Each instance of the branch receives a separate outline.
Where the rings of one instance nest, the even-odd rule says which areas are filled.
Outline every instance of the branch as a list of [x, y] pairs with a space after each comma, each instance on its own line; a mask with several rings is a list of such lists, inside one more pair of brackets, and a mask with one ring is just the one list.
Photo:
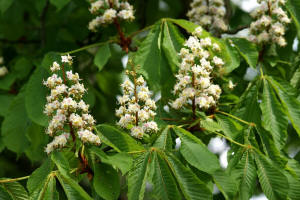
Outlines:
[[223, 33], [231, 34], [235, 34], [244, 29], [249, 28], [249, 25], [242, 25], [244, 26], [240, 26], [233, 30], [229, 30]]
[[10, 179], [6, 179], [0, 180], [0, 183], [6, 183], [18, 181], [27, 179], [31, 176], [27, 176], [18, 178]]

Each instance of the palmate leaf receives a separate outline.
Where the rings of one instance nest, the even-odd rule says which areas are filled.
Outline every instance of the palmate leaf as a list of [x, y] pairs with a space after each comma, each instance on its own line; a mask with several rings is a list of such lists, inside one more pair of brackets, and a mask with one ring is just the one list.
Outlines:
[[261, 186], [263, 191], [268, 198], [270, 200], [279, 200], [286, 199], [288, 194], [289, 186], [287, 179], [284, 174], [280, 170], [276, 168], [277, 167], [263, 155], [256, 152], [255, 156], [255, 160], [257, 168], [257, 172], [259, 180]]
[[287, 137], [287, 132], [288, 120], [273, 90], [267, 80], [264, 80], [263, 98], [261, 103], [260, 106], [262, 113], [262, 123], [263, 127], [271, 133], [274, 139], [276, 146], [280, 149], [285, 145]]
[[96, 126], [96, 131], [102, 142], [115, 149], [116, 151], [121, 152], [126, 152], [143, 150], [144, 148], [140, 143], [127, 134], [112, 126], [104, 124]]
[[189, 132], [181, 128], [175, 127], [173, 128], [176, 134], [180, 137], [181, 141], [181, 145], [179, 149], [184, 158], [193, 166], [200, 170], [208, 173], [211, 174], [215, 171], [220, 168], [218, 158], [213, 153], [208, 150], [205, 144], [203, 144], [201, 140], [196, 137]]
[[163, 154], [163, 158], [164, 158], [176, 179], [185, 198], [185, 199], [190, 200], [207, 200], [212, 199], [212, 193], [204, 183], [199, 179], [197, 177], [192, 171], [192, 170], [184, 166], [173, 154], [169, 153], [165, 154]]
[[233, 176], [233, 180], [237, 180], [238, 190], [238, 199], [243, 200], [249, 200], [253, 193], [254, 189], [256, 185], [256, 177], [257, 177], [256, 173], [256, 169], [255, 165], [253, 152], [249, 150], [245, 150], [239, 158], [237, 153], [236, 157], [237, 156], [233, 161], [237, 163], [233, 166], [231, 166], [230, 174]]
[[63, 154], [62, 152], [55, 151], [53, 152], [52, 152], [51, 156], [51, 160], [54, 162], [60, 173], [62, 173], [66, 175], [68, 175], [70, 171], [70, 167], [69, 163], [67, 159]]
[[213, 175], [213, 180], [216, 185], [220, 191], [221, 191], [225, 198], [225, 199], [229, 200], [234, 199], [235, 196], [237, 192], [237, 185], [235, 181], [227, 172], [220, 169], [221, 170], [217, 170]]
[[92, 199], [83, 189], [77, 182], [70, 177], [65, 174], [58, 172], [57, 171], [56, 176], [60, 183], [63, 188], [68, 199], [77, 200], [92, 200]]
[[150, 165], [153, 158], [149, 151], [147, 152], [142, 154], [134, 160], [134, 164], [133, 168], [129, 171], [128, 180], [128, 199], [133, 200], [143, 200], [146, 184], [147, 179], [149, 179], [149, 177]]
[[99, 48], [95, 56], [94, 61], [95, 65], [97, 66], [99, 71], [101, 71], [108, 61], [111, 56], [111, 52], [110, 49], [109, 44], [106, 44], [100, 47]]
[[153, 158], [154, 166], [153, 183], [154, 191], [153, 191], [155, 195], [158, 199], [171, 200], [180, 200], [181, 198], [176, 182], [167, 164], [160, 154], [156, 152], [153, 152], [154, 156], [153, 154], [154, 160]]
[[0, 183], [0, 196], [2, 200], [2, 198], [5, 200], [27, 200], [29, 199], [27, 191], [24, 188], [20, 183], [16, 182], [9, 182], [5, 183]]
[[34, 191], [30, 196], [30, 200], [58, 200], [59, 198], [59, 194], [57, 190], [56, 192], [56, 180], [55, 175], [56, 174], [53, 173], [49, 174], [44, 182], [40, 187], [39, 189]]
[[297, 0], [288, 0], [286, 4], [286, 6], [297, 28], [298, 32], [298, 36], [300, 37], [300, 2]]
[[284, 87], [272, 78], [271, 77], [267, 77], [267, 79], [272, 86], [275, 90], [277, 94], [278, 95], [285, 112], [292, 124], [298, 134], [299, 136], [300, 134], [300, 103], [295, 97], [291, 96], [291, 94], [290, 90], [285, 89]]
[[237, 136], [243, 129], [243, 127], [238, 123], [231, 118], [225, 116], [220, 114], [216, 114], [215, 117], [218, 123], [221, 128], [222, 132], [224, 132], [225, 135], [233, 139], [237, 137]]
[[293, 200], [300, 199], [300, 189], [299, 191], [300, 185], [300, 165], [296, 160], [290, 159], [288, 161], [287, 168], [293, 172], [290, 173], [286, 172], [285, 175], [287, 176], [289, 184], [289, 192], [288, 194], [289, 198]]

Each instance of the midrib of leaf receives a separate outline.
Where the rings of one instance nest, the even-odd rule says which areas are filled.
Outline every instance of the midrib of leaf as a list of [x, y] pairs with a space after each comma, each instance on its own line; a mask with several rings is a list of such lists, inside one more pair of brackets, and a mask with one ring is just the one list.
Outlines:
[[4, 184], [2, 184], [2, 185], [9, 194], [13, 199], [21, 199], [27, 200], [29, 200], [24, 197], [19, 197], [17, 198], [17, 196], [15, 196], [13, 192], [8, 188], [10, 187], [8, 187]]
[[[264, 180], [268, 182], [269, 188], [272, 188], [270, 182], [269, 178], [267, 177], [265, 169], [259, 159], [255, 159], [258, 161], [259, 165], [258, 167], [263, 171], [261, 172], [265, 172], [261, 175], [263, 175]], [[274, 197], [275, 196], [273, 191], [271, 189], [272, 197]], [[270, 193], [270, 190], [269, 191]]]
[[[163, 183], [165, 190], [166, 192], [167, 190], [167, 186], [165, 182], [165, 180], [162, 175], [161, 168], [159, 163], [158, 158], [156, 158], [159, 170], [159, 174]], [[169, 196], [168, 192], [165, 193]], [[156, 156], [158, 156], [157, 154]]]
[[47, 178], [43, 188], [40, 195], [39, 196], [39, 200], [42, 200], [43, 199], [47, 188], [50, 180], [52, 177], [53, 176], [52, 173], [50, 173]]

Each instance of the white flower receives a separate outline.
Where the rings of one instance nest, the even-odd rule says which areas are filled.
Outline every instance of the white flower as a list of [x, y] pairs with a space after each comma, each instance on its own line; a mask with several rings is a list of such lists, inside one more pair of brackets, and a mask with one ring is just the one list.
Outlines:
[[73, 126], [78, 128], [83, 127], [84, 123], [83, 119], [77, 114], [73, 113], [71, 114], [69, 119]]
[[117, 11], [111, 8], [109, 9], [108, 9], [104, 12], [103, 17], [104, 22], [106, 23], [110, 23], [112, 22], [114, 18], [116, 18]]
[[220, 46], [216, 43], [214, 43], [213, 46], [213, 50], [218, 52], [221, 51]]
[[134, 113], [138, 112], [140, 108], [139, 104], [135, 103], [134, 104], [130, 104], [128, 107], [128, 112], [133, 113]]
[[155, 101], [149, 98], [149, 99], [146, 100], [145, 105], [154, 110], [156, 110], [156, 106]]
[[8, 69], [4, 66], [2, 67], [0, 67], [0, 77], [4, 76], [8, 73]]
[[93, 14], [94, 14], [102, 7], [104, 3], [103, 0], [97, 0], [97, 1], [92, 3], [90, 8], [89, 11]]
[[128, 125], [134, 122], [134, 118], [135, 120], [134, 116], [133, 116], [129, 114], [125, 114], [125, 115], [121, 117], [118, 123], [119, 126], [123, 128], [127, 128]]
[[214, 56], [213, 59], [214, 64], [219, 67], [222, 67], [224, 64], [223, 60], [220, 58], [216, 56]]
[[60, 70], [60, 66], [57, 62], [53, 62], [53, 64], [50, 68], [50, 69], [52, 72], [59, 71]]
[[81, 79], [79, 79], [79, 74], [77, 73], [73, 74], [72, 70], [68, 71], [66, 73], [68, 79], [72, 81], [77, 82]]
[[136, 126], [132, 128], [131, 131], [131, 135], [136, 138], [141, 139], [143, 137], [144, 133], [144, 131], [142, 127]]
[[63, 56], [61, 56], [61, 59], [62, 63], [69, 63], [67, 64], [72, 65], [73, 61], [72, 55], [71, 57], [68, 53], [67, 55]]
[[136, 81], [137, 85], [141, 86], [142, 85], [145, 83], [144, 79], [141, 75]]
[[78, 135], [81, 140], [85, 143], [89, 143], [97, 145], [100, 145], [101, 143], [100, 138], [96, 135], [91, 132], [92, 131], [86, 130], [80, 130], [79, 132], [78, 130]]
[[52, 76], [47, 79], [47, 81], [44, 81], [43, 84], [49, 88], [53, 88], [57, 85], [62, 84], [62, 79], [60, 77], [59, 78], [57, 74], [53, 74]]
[[83, 114], [82, 117], [85, 122], [90, 125], [94, 125], [96, 121], [95, 120], [92, 115], [88, 114]]
[[147, 132], [157, 132], [158, 131], [158, 127], [156, 122], [152, 121], [145, 123], [143, 126], [144, 131]]
[[54, 137], [53, 141], [46, 146], [45, 151], [48, 155], [49, 154], [54, 150], [58, 148], [60, 148], [64, 147], [67, 143], [67, 141], [69, 137], [69, 133], [64, 133], [62, 134]]
[[118, 13], [118, 17], [120, 17], [120, 18], [125, 20], [129, 20], [131, 21], [135, 19], [134, 15], [133, 10], [122, 10]]
[[77, 106], [78, 108], [82, 110], [82, 112], [87, 113], [89, 108], [89, 105], [88, 105], [82, 100], [81, 99]]
[[228, 84], [228, 88], [231, 89], [235, 89], [233, 88], [237, 85], [233, 83], [231, 79]]
[[200, 37], [202, 35], [203, 29], [200, 25], [199, 27], [198, 27], [194, 30], [193, 35], [194, 35], [198, 37]]
[[77, 102], [70, 97], [66, 98], [65, 97], [61, 103], [61, 108], [66, 110], [71, 109], [76, 109], [77, 107]]

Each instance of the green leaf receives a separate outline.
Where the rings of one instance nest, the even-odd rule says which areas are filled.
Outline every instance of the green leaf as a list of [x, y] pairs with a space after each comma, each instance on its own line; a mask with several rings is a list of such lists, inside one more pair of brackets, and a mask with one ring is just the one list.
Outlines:
[[16, 62], [12, 68], [12, 73], [15, 73], [17, 78], [17, 79], [22, 80], [28, 76], [31, 71], [33, 67], [32, 63], [25, 57], [22, 57], [18, 58]]
[[233, 179], [237, 181], [238, 183], [239, 199], [244, 200], [249, 200], [253, 194], [254, 189], [256, 186], [256, 176], [257, 178], [256, 171], [253, 153], [248, 150], [246, 150], [242, 155], [242, 156], [238, 162], [230, 172]]
[[220, 131], [222, 129], [220, 125], [211, 119], [209, 118], [205, 118], [205, 119], [200, 121], [201, 128], [202, 126], [205, 130], [213, 132], [218, 131]]
[[240, 57], [239, 53], [236, 48], [232, 47], [228, 40], [220, 40], [219, 44], [221, 48], [221, 56], [223, 59], [225, 63], [225, 65], [223, 71], [226, 74], [228, 74], [240, 66]]
[[235, 181], [227, 172], [220, 169], [221, 170], [217, 170], [213, 175], [213, 178], [214, 182], [218, 188], [222, 193], [224, 195], [225, 199], [229, 200], [234, 199], [235, 196], [237, 192], [237, 186]]
[[274, 164], [262, 155], [257, 153], [256, 155], [255, 153], [255, 161], [257, 166], [257, 170], [259, 181], [263, 191], [269, 200], [279, 200], [286, 199], [288, 194], [289, 186], [287, 179], [283, 173], [278, 169], [274, 165]]
[[67, 5], [70, 1], [71, 0], [50, 0], [50, 3], [57, 7], [58, 10], [62, 9], [63, 7]]
[[286, 4], [286, 8], [287, 8], [296, 26], [298, 30], [298, 37], [300, 37], [300, 2], [297, 0], [288, 0]]
[[60, 173], [63, 173], [64, 175], [68, 175], [70, 170], [70, 166], [68, 161], [64, 155], [63, 154], [63, 153], [57, 151], [53, 151], [55, 152], [52, 152], [51, 157], [52, 161], [54, 162], [58, 169]]
[[56, 182], [55, 175], [54, 173], [50, 173], [46, 178], [43, 183], [44, 184], [39, 183], [40, 188], [34, 191], [30, 196], [30, 200], [58, 200], [59, 198], [59, 194], [56, 190]]
[[159, 90], [161, 86], [160, 87], [161, 77], [161, 43], [161, 28], [162, 24], [159, 22], [154, 25], [154, 26], [146, 38], [141, 44], [137, 52], [134, 57], [134, 64], [139, 65], [140, 65], [138, 72], [142, 74], [147, 80], [149, 85], [153, 87], [155, 91], [156, 90]]
[[127, 173], [131, 168], [133, 163], [133, 159], [132, 156], [126, 153], [122, 152], [111, 155], [108, 155], [105, 153], [100, 149], [96, 147], [93, 147], [89, 149], [101, 160], [101, 162], [114, 166], [115, 166], [119, 169], [120, 169], [123, 175]]
[[130, 136], [127, 134], [112, 126], [103, 124], [96, 127], [96, 131], [102, 142], [113, 148], [119, 152], [123, 151], [124, 152], [136, 151], [144, 149], [142, 145]]
[[290, 159], [289, 160], [287, 166], [289, 168], [294, 172], [296, 173], [292, 175], [293, 174], [286, 173], [289, 183], [289, 195], [288, 193], [289, 198], [293, 200], [296, 199], [300, 199], [300, 189], [299, 191], [300, 185], [300, 165], [296, 160]]
[[171, 131], [170, 126], [166, 126], [163, 131], [162, 131], [160, 135], [155, 142], [153, 146], [154, 147], [164, 150], [171, 150], [172, 148], [173, 143], [171, 135]]
[[[193, 33], [196, 28], [200, 26], [198, 25], [193, 23], [193, 22], [181, 19], [167, 19], [167, 20], [176, 24], [184, 29], [189, 33]], [[204, 32], [206, 32], [205, 30]]]
[[198, 179], [196, 175], [188, 168], [183, 165], [174, 155], [168, 153], [168, 154], [163, 156], [164, 160], [165, 159], [177, 180], [178, 183], [185, 198], [185, 199], [190, 200], [207, 200], [212, 199], [212, 193], [202, 181]]
[[217, 121], [225, 135], [233, 139], [237, 137], [239, 133], [243, 130], [243, 127], [238, 123], [231, 118], [220, 114], [216, 114], [215, 117]]
[[11, 103], [15, 96], [14, 95], [6, 94], [0, 94], [0, 103], [1, 101], [0, 108], [0, 116], [4, 117], [5, 116], [6, 116], [10, 103]]
[[95, 164], [94, 167], [94, 171], [93, 184], [94, 188], [98, 195], [106, 200], [114, 200], [118, 199], [120, 193], [120, 189], [119, 176], [116, 170], [109, 165], [101, 163], [99, 164]]
[[208, 173], [211, 174], [215, 171], [220, 168], [219, 161], [217, 157], [211, 152], [207, 149], [206, 145], [202, 143], [202, 141], [193, 135], [189, 132], [181, 128], [175, 127], [174, 126], [174, 130], [176, 134], [180, 137], [181, 141], [181, 145], [179, 149], [184, 158], [193, 166], [200, 170]]
[[298, 135], [300, 135], [300, 109], [299, 111], [300, 106], [300, 102], [294, 97], [289, 95], [285, 89], [286, 88], [283, 88], [281, 84], [280, 84], [270, 77], [267, 77], [268, 81], [269, 81], [279, 97], [280, 100], [285, 112], [292, 124], [296, 131], [297, 131]]
[[59, 181], [65, 192], [68, 199], [73, 200], [92, 200], [92, 199], [83, 189], [78, 183], [68, 176], [64, 174], [57, 172], [56, 175]]
[[300, 68], [298, 68], [293, 75], [290, 81], [291, 86], [295, 88], [299, 88], [300, 86]]
[[25, 101], [27, 113], [31, 120], [38, 124], [42, 126], [47, 126], [48, 122], [48, 116], [43, 113], [45, 104], [46, 104], [46, 97], [48, 93], [48, 89], [43, 85], [43, 80], [46, 80], [49, 75], [49, 74], [46, 69], [42, 67], [38, 67], [30, 78], [30, 79], [26, 88], [26, 94]]
[[262, 123], [263, 127], [271, 133], [274, 139], [276, 145], [280, 150], [285, 145], [287, 137], [287, 132], [288, 120], [282, 108], [280, 103], [277, 99], [273, 90], [269, 84], [268, 81], [264, 80], [263, 98], [261, 103], [260, 106], [262, 113]]
[[0, 0], [0, 9], [2, 13], [2, 14], [6, 12], [9, 7], [13, 4], [14, 0]]
[[94, 61], [95, 65], [98, 67], [99, 71], [101, 71], [108, 61], [111, 56], [111, 54], [109, 44], [106, 44], [100, 47], [99, 48], [95, 56]]
[[12, 151], [17, 153], [21, 153], [25, 151], [27, 148], [29, 144], [29, 142], [26, 136], [26, 131], [30, 124], [30, 120], [27, 115], [25, 107], [25, 94], [23, 90], [21, 90], [21, 91], [14, 99], [11, 103], [8, 109], [8, 113], [5, 118], [2, 124], [2, 131], [3, 141], [7, 148]]
[[180, 200], [181, 198], [179, 191], [174, 178], [167, 164], [163, 158], [156, 152], [154, 152], [154, 165], [153, 184], [154, 190], [153, 192], [158, 199], [171, 200]]
[[178, 52], [180, 52], [180, 50], [184, 42], [184, 38], [183, 37], [178, 30], [173, 24], [166, 22], [164, 23], [163, 34], [164, 32], [163, 37], [162, 46], [169, 63], [173, 66], [172, 68], [174, 72], [175, 72], [178, 66], [180, 65], [179, 60]]
[[51, 172], [53, 168], [53, 164], [52, 164], [50, 159], [48, 158], [42, 165], [31, 174], [27, 182], [27, 188], [29, 192], [29, 194], [33, 193], [34, 191], [38, 189], [46, 182], [47, 178]]
[[152, 161], [152, 157], [149, 152], [142, 154], [134, 160], [134, 164], [133, 168], [129, 171], [128, 180], [128, 199], [133, 200], [143, 200], [146, 184], [146, 182], [149, 177], [150, 164]]
[[3, 188], [6, 193], [6, 195], [4, 192], [0, 190], [0, 197], [3, 196], [9, 196], [9, 199], [3, 199], [6, 200], [27, 200], [29, 199], [27, 191], [24, 188], [19, 182], [8, 182], [6, 183], [0, 183], [0, 188]]
[[257, 48], [255, 44], [243, 38], [230, 38], [229, 41], [230, 39], [238, 50], [240, 54], [246, 61], [249, 65], [251, 67], [255, 69], [256, 69], [257, 62], [258, 60], [258, 56], [259, 54]]

